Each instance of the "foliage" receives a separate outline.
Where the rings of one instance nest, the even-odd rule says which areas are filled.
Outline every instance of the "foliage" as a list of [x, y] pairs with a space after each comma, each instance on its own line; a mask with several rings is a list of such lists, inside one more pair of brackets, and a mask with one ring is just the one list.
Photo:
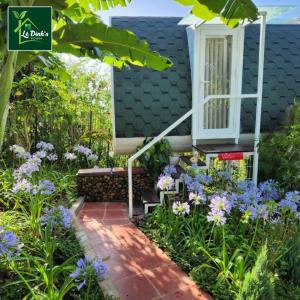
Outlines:
[[290, 123], [282, 130], [272, 133], [263, 139], [259, 147], [260, 159], [260, 176], [261, 180], [271, 177], [277, 180], [287, 189], [300, 189], [300, 123], [299, 119], [300, 105], [296, 105], [291, 112], [289, 119]]
[[[205, 289], [213, 295], [214, 299], [235, 299], [246, 286], [245, 277], [250, 282], [252, 275], [262, 267], [265, 272], [260, 283], [267, 288], [263, 281], [269, 276], [276, 277], [276, 299], [285, 299], [283, 295], [289, 294], [291, 299], [296, 299], [299, 292], [299, 286], [295, 277], [298, 271], [294, 266], [298, 263], [299, 229], [300, 195], [298, 191], [284, 192], [275, 181], [271, 180], [260, 183], [257, 188], [250, 180], [240, 180], [239, 176], [220, 170], [211, 170], [210, 175], [192, 170], [187, 174], [183, 173], [180, 178], [183, 183], [179, 195], [175, 197], [169, 195], [162, 207], [158, 207], [148, 218], [144, 229], [145, 233], [163, 249], [187, 272], [191, 275], [201, 288]], [[167, 188], [170, 176], [173, 172], [170, 167], [166, 167], [160, 178], [159, 184], [160, 188]], [[268, 264], [259, 254], [265, 243], [268, 250]]]
[[[158, 176], [162, 171], [165, 166], [169, 164], [169, 159], [171, 152], [171, 148], [168, 140], [166, 139], [162, 139], [162, 140], [154, 145], [148, 150], [141, 155], [138, 160], [142, 168], [149, 174], [155, 178], [159, 177]], [[137, 147], [137, 151], [142, 148], [152, 140], [152, 138], [146, 138], [143, 142], [141, 146]]]
[[[77, 1], [63, 1], [59, 4], [56, 0], [49, 1], [29, 0], [22, 1], [13, 1], [13, 6], [40, 6], [40, 4], [52, 6], [53, 10], [52, 17], [53, 39], [53, 51], [60, 53], [67, 53], [82, 57], [83, 56], [88, 56], [92, 58], [99, 58], [105, 62], [118, 67], [130, 64], [140, 66], [146, 66], [161, 71], [172, 66], [172, 62], [166, 57], [161, 56], [159, 53], [151, 50], [147, 41], [141, 40], [133, 33], [128, 31], [110, 27], [103, 23], [96, 13], [96, 9], [107, 9], [120, 5], [125, 6], [129, 1], [93, 1], [89, 4]], [[39, 59], [43, 62], [51, 63], [51, 60], [46, 60], [53, 55], [48, 52], [31, 51], [19, 52], [15, 51], [9, 52], [7, 48], [7, 40], [6, 36], [7, 26], [7, 9], [10, 2], [6, 1], [2, 1], [0, 8], [0, 58], [5, 63], [0, 73], [0, 152], [2, 149], [3, 141], [6, 125], [9, 106], [9, 99], [11, 92], [13, 77], [15, 73], [30, 62]]]
[[265, 244], [259, 254], [252, 270], [246, 273], [245, 278], [241, 287], [238, 295], [237, 300], [258, 300], [271, 299], [269, 300], [275, 299], [274, 294], [274, 285], [272, 277], [268, 272], [267, 265], [268, 260], [267, 259], [267, 248]]
[[233, 0], [220, 0], [216, 1], [202, 0], [174, 0], [183, 5], [188, 6], [192, 6], [191, 13], [196, 16], [206, 21], [209, 21], [216, 17], [220, 17], [221, 21], [229, 27], [233, 28], [237, 26], [242, 22], [246, 20], [251, 22], [255, 21], [258, 17], [258, 11], [254, 3], [250, 0], [237, 1]]

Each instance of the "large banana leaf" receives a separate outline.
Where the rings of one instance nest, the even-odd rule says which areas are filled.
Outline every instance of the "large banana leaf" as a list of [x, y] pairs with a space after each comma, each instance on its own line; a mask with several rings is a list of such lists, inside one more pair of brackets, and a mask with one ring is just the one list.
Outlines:
[[136, 35], [131, 32], [126, 30], [122, 30], [110, 27], [102, 23], [90, 24], [81, 23], [79, 24], [69, 24], [62, 27], [57, 31], [55, 31], [53, 36], [54, 42], [54, 51], [64, 53], [70, 53], [77, 56], [88, 56], [95, 57], [99, 56], [106, 62], [118, 67], [128, 64], [131, 64], [139, 66], [146, 66], [153, 69], [161, 71], [171, 66], [172, 64], [168, 58], [162, 56], [157, 52], [151, 51], [148, 43], [144, 40], [140, 40]]
[[258, 12], [257, 8], [254, 3], [250, 0], [174, 0], [177, 2], [185, 6], [192, 6], [191, 13], [196, 16], [206, 21], [210, 21], [214, 18], [219, 16], [223, 23], [227, 25], [228, 27], [233, 28], [237, 26], [245, 20], [252, 22], [258, 18]]

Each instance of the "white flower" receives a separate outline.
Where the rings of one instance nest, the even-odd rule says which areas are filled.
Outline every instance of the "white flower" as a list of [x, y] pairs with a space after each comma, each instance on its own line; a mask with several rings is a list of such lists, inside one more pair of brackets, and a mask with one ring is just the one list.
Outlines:
[[34, 155], [39, 158], [41, 159], [46, 157], [47, 155], [46, 151], [42, 150], [38, 151], [34, 154]]
[[68, 152], [64, 154], [65, 159], [70, 160], [74, 160], [78, 157], [73, 153], [70, 153]]
[[13, 145], [9, 147], [9, 150], [16, 154], [17, 157], [20, 158], [26, 159], [30, 158], [30, 153], [25, 150], [22, 146], [17, 145]]
[[220, 210], [213, 210], [211, 211], [210, 211], [207, 217], [208, 222], [214, 222], [217, 226], [222, 225], [224, 225], [226, 222], [226, 217], [224, 215], [224, 211]]
[[56, 161], [58, 158], [59, 157], [55, 154], [49, 154], [47, 157], [48, 160], [51, 161]]
[[87, 159], [91, 161], [97, 160], [98, 158], [98, 156], [94, 154], [89, 154], [91, 155], [87, 156]]
[[209, 205], [211, 209], [217, 211], [217, 210], [226, 211], [228, 213], [230, 213], [232, 206], [231, 202], [226, 199], [226, 197], [214, 196], [211, 200], [211, 201], [210, 205]]
[[172, 190], [172, 187], [173, 189], [175, 183], [173, 178], [169, 175], [161, 175], [159, 178], [157, 185], [157, 187], [161, 190]]
[[186, 202], [182, 203], [178, 201], [177, 201], [173, 203], [172, 208], [174, 214], [179, 216], [183, 215], [191, 213], [190, 212], [190, 205]]
[[192, 200], [195, 205], [200, 205], [202, 203], [206, 203], [206, 199], [204, 194], [200, 194], [192, 192], [190, 192], [189, 195], [189, 199], [191, 202]]

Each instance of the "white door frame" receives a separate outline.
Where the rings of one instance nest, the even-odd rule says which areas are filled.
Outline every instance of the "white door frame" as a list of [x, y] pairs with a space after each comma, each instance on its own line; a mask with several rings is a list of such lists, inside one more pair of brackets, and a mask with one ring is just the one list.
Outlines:
[[[242, 84], [243, 62], [244, 40], [244, 27], [240, 27], [235, 29], [230, 29], [223, 25], [218, 25], [206, 24], [198, 27], [195, 31], [194, 56], [193, 77], [193, 107], [197, 106], [198, 103], [204, 99], [204, 89], [205, 59], [205, 45], [206, 37], [209, 36], [224, 37], [228, 35], [232, 35], [232, 47], [231, 86], [231, 90], [230, 94], [241, 94]], [[241, 100], [239, 99], [231, 101], [231, 104], [229, 122], [229, 129], [203, 129], [203, 108], [193, 115], [192, 122], [192, 137], [194, 141], [201, 139], [222, 139], [227, 138], [238, 139], [240, 132], [240, 120]]]

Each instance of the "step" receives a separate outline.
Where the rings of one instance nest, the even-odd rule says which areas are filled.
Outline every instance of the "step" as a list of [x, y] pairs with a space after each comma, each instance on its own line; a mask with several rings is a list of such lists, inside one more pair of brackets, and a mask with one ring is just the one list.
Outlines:
[[197, 145], [193, 145], [193, 149], [194, 148], [199, 152], [205, 154], [203, 155], [212, 154], [226, 153], [245, 152], [250, 152], [250, 153], [254, 151], [254, 145], [252, 144], [215, 144], [207, 145], [209, 144], [203, 145], [199, 144]]
[[185, 173], [185, 171], [181, 166], [177, 165], [176, 167], [175, 165], [176, 171], [177, 172], [171, 175], [174, 180], [175, 178], [175, 180], [180, 178], [180, 175], [183, 173]]
[[[190, 155], [188, 156], [180, 156], [180, 160], [185, 164], [189, 166], [192, 166], [192, 162], [189, 160], [194, 156]], [[198, 160], [197, 164], [199, 168], [200, 167], [206, 167], [206, 166], [205, 162]]]
[[141, 201], [142, 199], [143, 204], [151, 204], [160, 203], [160, 199], [155, 190], [147, 190], [143, 192], [142, 191], [141, 197]]

